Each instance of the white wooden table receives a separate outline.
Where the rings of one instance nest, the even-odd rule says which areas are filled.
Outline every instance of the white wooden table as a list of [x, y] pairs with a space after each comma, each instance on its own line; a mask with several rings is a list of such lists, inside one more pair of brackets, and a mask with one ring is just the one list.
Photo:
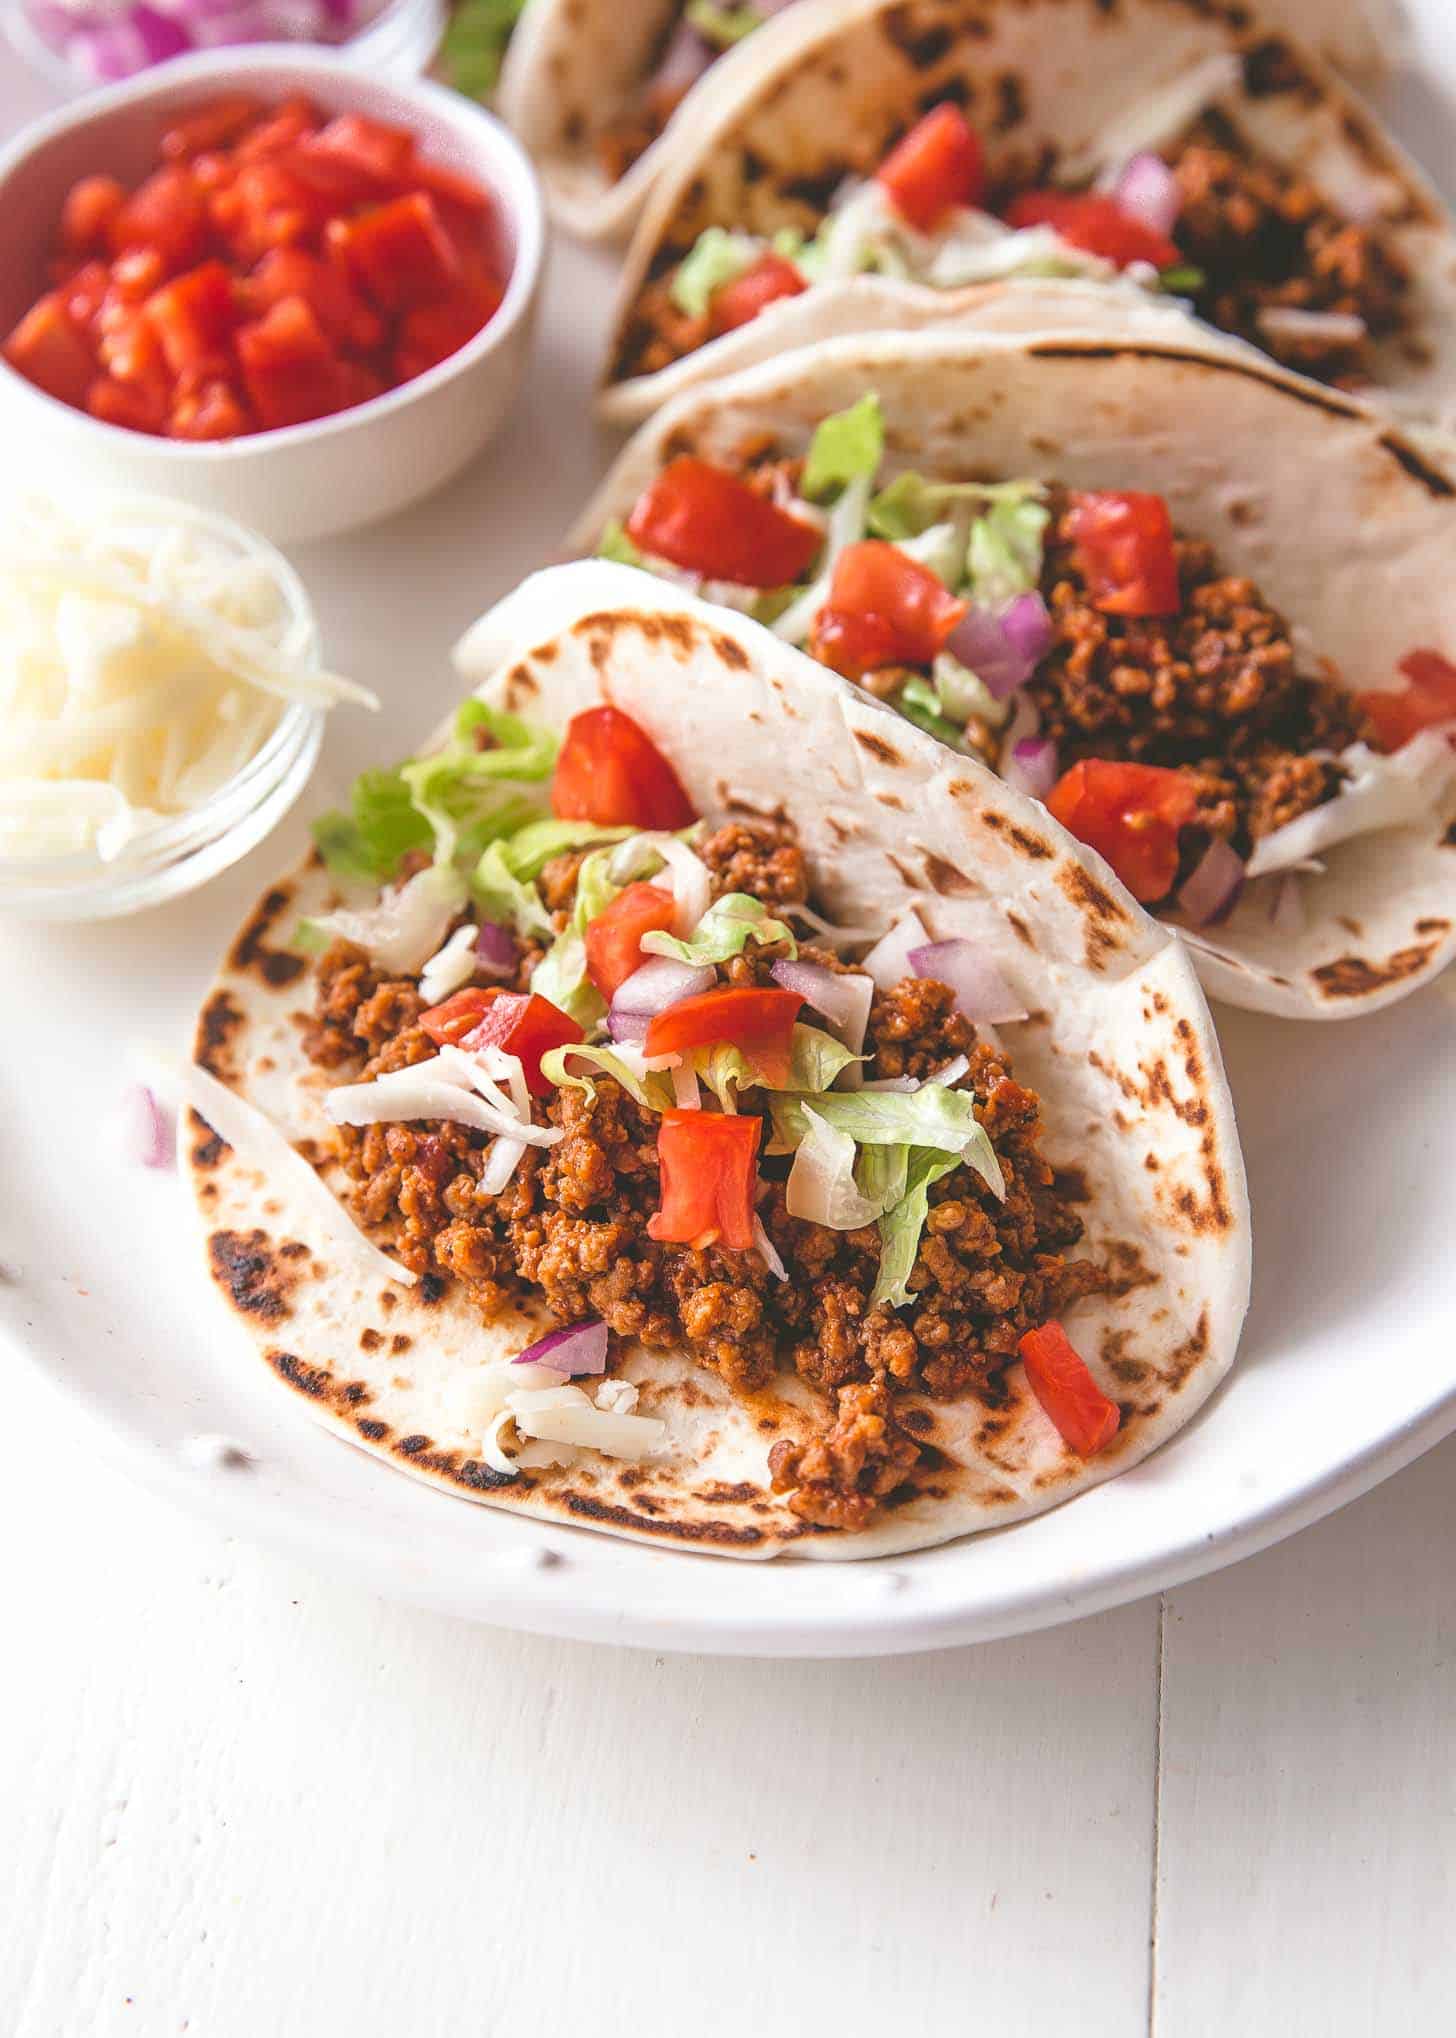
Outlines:
[[[0, 1440], [0, 1539], [8, 1597], [0, 1686], [0, 2037], [411, 2038], [590, 2025], [615, 2034], [870, 2032], [886, 2017], [912, 2030], [1173, 2038], [1353, 2038], [1456, 2026], [1456, 1591], [1456, 1439], [1339, 1517], [1234, 1571], [1121, 1611], [1028, 1639], [932, 1657], [819, 1665], [667, 1658], [513, 1636], [378, 1602], [357, 1588], [227, 1540], [122, 1484], [83, 1451], [36, 1447], [43, 1407], [26, 1378], [7, 1380]], [[1450, 173], [1450, 108], [1424, 79], [1401, 91], [1406, 130]], [[41, 107], [41, 94], [0, 58], [0, 132]], [[1456, 57], [1448, 0], [1425, 0], [1426, 52]]]

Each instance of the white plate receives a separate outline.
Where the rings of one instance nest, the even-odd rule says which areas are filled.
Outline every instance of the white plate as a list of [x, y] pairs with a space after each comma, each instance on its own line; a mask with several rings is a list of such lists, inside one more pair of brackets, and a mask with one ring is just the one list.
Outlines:
[[[303, 839], [301, 820], [200, 894], [134, 920], [83, 930], [0, 927], [0, 1347], [13, 1364], [26, 1355], [63, 1396], [32, 1442], [61, 1482], [82, 1480], [97, 1449], [237, 1531], [344, 1565], [383, 1591], [491, 1622], [645, 1646], [760, 1654], [886, 1653], [986, 1639], [1094, 1611], [1235, 1560], [1346, 1503], [1456, 1428], [1456, 1257], [1450, 1250], [1450, 1156], [1456, 1149], [1456, 1086], [1450, 1078], [1456, 1003], [1449, 978], [1390, 1013], [1345, 1026], [1303, 1027], [1236, 1014], [1221, 1015], [1249, 1162], [1256, 1221], [1256, 1292], [1240, 1361], [1227, 1386], [1189, 1429], [1137, 1470], [1032, 1523], [906, 1559], [844, 1567], [743, 1563], [648, 1549], [571, 1529], [545, 1529], [421, 1488], [316, 1430], [237, 1341], [202, 1280], [179, 1184], [124, 1160], [115, 1121], [138, 1041], [181, 1050], [213, 961], [254, 895]], [[581, 415], [609, 290], [605, 258], [559, 250], [536, 365], [520, 413], [491, 455], [442, 496], [390, 524], [295, 555], [316, 599], [331, 662], [377, 688], [389, 704], [381, 720], [336, 716], [308, 812], [339, 796], [358, 766], [410, 748], [453, 694], [445, 652], [470, 617], [550, 552], [605, 462]], [[1428, 80], [1402, 102], [1424, 125], [1436, 161], [1440, 102]], [[210, 1435], [242, 1445], [247, 1464], [219, 1462], [195, 1444]]]

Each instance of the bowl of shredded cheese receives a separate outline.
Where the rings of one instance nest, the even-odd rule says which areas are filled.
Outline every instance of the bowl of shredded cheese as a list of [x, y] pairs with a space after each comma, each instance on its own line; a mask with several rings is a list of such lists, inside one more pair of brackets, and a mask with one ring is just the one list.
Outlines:
[[107, 492], [58, 499], [31, 497], [0, 507], [0, 911], [41, 919], [93, 919], [125, 914], [181, 894], [232, 864], [265, 836], [293, 803], [312, 773], [328, 708], [343, 703], [377, 706], [368, 691], [324, 669], [316, 620], [304, 584], [280, 552], [227, 517], [163, 498]]

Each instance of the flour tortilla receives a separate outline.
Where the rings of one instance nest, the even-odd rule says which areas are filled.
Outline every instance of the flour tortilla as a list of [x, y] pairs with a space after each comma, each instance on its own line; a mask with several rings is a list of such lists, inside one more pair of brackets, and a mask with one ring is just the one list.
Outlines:
[[[1129, 1276], [1128, 1292], [1079, 1305], [1067, 1323], [1096, 1375], [1126, 1411], [1113, 1447], [1090, 1462], [1069, 1453], [1013, 1368], [1004, 1405], [924, 1403], [942, 1459], [864, 1534], [812, 1531], [768, 1490], [767, 1449], [775, 1436], [800, 1434], [815, 1398], [795, 1375], [748, 1405], [679, 1356], [630, 1350], [619, 1370], [641, 1387], [641, 1410], [668, 1423], [668, 1456], [636, 1466], [598, 1458], [505, 1482], [488, 1469], [457, 1413], [461, 1381], [485, 1360], [516, 1354], [537, 1332], [526, 1320], [484, 1328], [458, 1292], [396, 1286], [340, 1247], [279, 1168], [259, 1171], [194, 1118], [185, 1144], [214, 1281], [271, 1371], [326, 1425], [393, 1465], [485, 1504], [685, 1548], [748, 1557], [854, 1558], [914, 1549], [1035, 1514], [1135, 1464], [1194, 1414], [1232, 1363], [1249, 1292], [1250, 1214], [1232, 1107], [1208, 1011], [1184, 951], [1041, 811], [758, 629], [626, 568], [587, 562], [539, 574], [474, 628], [456, 654], [462, 672], [489, 700], [555, 725], [606, 699], [626, 710], [671, 758], [701, 812], [789, 816], [799, 828], [826, 912], [887, 928], [912, 903], [937, 939], [967, 934], [995, 956], [1032, 1015], [1004, 1032], [1017, 1071], [1045, 1100], [1047, 1157], [1085, 1178], [1089, 1246]], [[298, 1040], [312, 991], [307, 966], [284, 947], [298, 916], [325, 909], [331, 882], [315, 863], [272, 887], [231, 949], [199, 1021], [196, 1059], [318, 1157], [328, 1148], [322, 1098], [330, 1079], [305, 1061]]]
[[1408, 24], [1400, 0], [1263, 0], [1263, 13], [1278, 26], [1299, 37], [1359, 83], [1379, 83], [1395, 69], [1405, 50]]
[[[867, 278], [784, 301], [657, 374], [633, 374], [632, 333], [641, 293], [713, 225], [767, 235], [786, 226], [812, 232], [844, 176], [870, 174], [928, 103], [955, 96], [985, 138], [992, 165], [1052, 157], [1052, 176], [1089, 176], [1152, 140], [1139, 126], [1160, 109], [1176, 132], [1213, 99], [1260, 152], [1299, 171], [1351, 217], [1381, 217], [1413, 276], [1410, 334], [1377, 350], [1375, 395], [1403, 413], [1448, 426], [1456, 419], [1456, 237], [1437, 193], [1369, 111], [1318, 57], [1213, 0], [929, 0], [814, 0], [784, 17], [770, 42], [744, 44], [743, 58], [658, 178], [629, 250], [599, 408], [612, 422], [635, 423], [692, 382], [773, 357], [785, 348], [851, 329], [860, 303], [865, 326], [886, 326], [884, 285]], [[907, 325], [975, 317], [983, 295], [904, 283], [897, 293]], [[1220, 59], [1256, 80], [1218, 89]], [[1273, 50], [1282, 51], [1281, 85], [1269, 85]]]
[[[1251, 576], [1336, 679], [1353, 690], [1400, 686], [1399, 659], [1417, 647], [1456, 657], [1456, 463], [1440, 461], [1364, 407], [1281, 371], [1246, 350], [1077, 334], [983, 335], [943, 330], [851, 336], [684, 394], [635, 436], [573, 534], [574, 549], [590, 551], [608, 518], [623, 517], [667, 458], [689, 451], [731, 462], [745, 443], [767, 434], [790, 454], [802, 451], [818, 421], [875, 389], [886, 414], [888, 463], [943, 478], [1038, 478], [1078, 487], [1152, 490], [1167, 496], [1178, 528], [1212, 543], [1225, 568]], [[1341, 1019], [1394, 1002], [1434, 976], [1456, 955], [1456, 792], [1426, 826], [1370, 834], [1327, 852], [1325, 874], [1300, 877], [1304, 930], [1271, 923], [1267, 891], [1247, 897], [1222, 927], [1188, 937], [1206, 989], [1231, 1003], [1292, 1018]]]

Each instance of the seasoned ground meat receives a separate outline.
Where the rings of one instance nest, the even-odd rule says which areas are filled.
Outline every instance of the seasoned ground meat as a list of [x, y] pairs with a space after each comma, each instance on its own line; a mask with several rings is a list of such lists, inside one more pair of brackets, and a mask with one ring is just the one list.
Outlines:
[[854, 1530], [867, 1526], [877, 1513], [881, 1500], [902, 1483], [920, 1455], [918, 1443], [894, 1421], [890, 1394], [880, 1381], [839, 1389], [836, 1421], [823, 1435], [802, 1448], [782, 1439], [772, 1447], [769, 1461], [774, 1491], [790, 1493], [790, 1509], [804, 1520], [829, 1528]]
[[[539, 1109], [566, 1136], [550, 1149], [529, 1149], [501, 1196], [481, 1193], [487, 1136], [454, 1123], [338, 1128], [337, 1139], [362, 1222], [385, 1231], [410, 1268], [459, 1281], [487, 1321], [529, 1293], [541, 1298], [562, 1325], [600, 1317], [615, 1336], [658, 1348], [684, 1347], [740, 1393], [761, 1389], [788, 1363], [838, 1407], [832, 1426], [807, 1448], [775, 1452], [775, 1482], [805, 1519], [826, 1526], [861, 1526], [914, 1463], [919, 1447], [892, 1419], [895, 1393], [915, 1389], [943, 1399], [975, 1392], [994, 1402], [1022, 1334], [1105, 1282], [1097, 1265], [1067, 1257], [1083, 1229], [1040, 1153], [1039, 1103], [959, 1014], [947, 986], [914, 978], [875, 997], [866, 1043], [875, 1076], [925, 1076], [959, 1057], [1005, 1176], [1006, 1198], [998, 1201], [974, 1171], [958, 1166], [935, 1184], [906, 1308], [871, 1304], [881, 1256], [878, 1228], [841, 1233], [789, 1216], [784, 1200], [789, 1157], [764, 1157], [759, 1215], [788, 1272], [779, 1282], [758, 1253], [657, 1243], [646, 1224], [660, 1200], [655, 1118], [606, 1076], [590, 1092], [561, 1087]], [[323, 1067], [361, 1080], [426, 1059], [437, 1049], [418, 1023], [421, 1001], [412, 981], [381, 979], [356, 949], [338, 943], [320, 961], [307, 1053]], [[699, 846], [718, 891], [747, 890], [772, 908], [803, 901], [809, 885], [802, 852], [787, 827], [732, 822], [708, 834]], [[726, 982], [762, 982], [776, 947], [749, 951], [719, 970]], [[560, 868], [549, 880], [556, 911], [568, 910], [576, 873]], [[767, 1103], [753, 1088], [740, 1096], [742, 1111]], [[804, 951], [835, 968], [837, 958]]]
[[1111, 616], [1092, 606], [1077, 562], [1062, 500], [1049, 529], [1042, 586], [1056, 628], [1055, 644], [1026, 688], [1064, 769], [1084, 757], [1126, 759], [1192, 770], [1197, 779], [1200, 824], [1247, 855], [1254, 841], [1338, 792], [1342, 775], [1331, 755], [1356, 739], [1364, 728], [1349, 696], [1329, 682], [1300, 675], [1287, 625], [1247, 579], [1220, 575], [1206, 544], [1178, 542], [1183, 608], [1176, 617], [1142, 619]]
[[[1410, 275], [1378, 225], [1359, 225], [1338, 215], [1304, 179], [1251, 153], [1226, 117], [1210, 113], [1169, 158], [1180, 188], [1183, 209], [1173, 234], [1184, 257], [1206, 280], [1195, 296], [1198, 311], [1216, 325], [1246, 339], [1289, 366], [1324, 381], [1345, 386], [1368, 381], [1369, 341], [1398, 334], [1406, 320]], [[1260, 313], [1282, 310], [1345, 314], [1361, 321], [1369, 337], [1340, 338], [1281, 330], [1277, 319], [1266, 323]]]

